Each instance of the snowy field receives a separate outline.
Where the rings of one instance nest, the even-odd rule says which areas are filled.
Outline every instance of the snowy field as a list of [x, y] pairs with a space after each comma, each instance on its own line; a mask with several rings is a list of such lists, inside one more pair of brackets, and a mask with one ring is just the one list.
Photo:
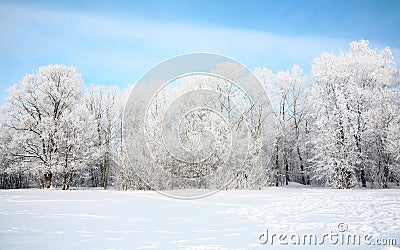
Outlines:
[[[400, 189], [380, 190], [335, 190], [319, 188], [306, 188], [294, 185], [288, 187], [270, 188], [260, 191], [223, 191], [205, 198], [193, 200], [179, 200], [168, 198], [155, 192], [126, 191], [79, 190], [73, 191], [47, 190], [0, 190], [0, 249], [252, 249], [339, 249], [400, 249]], [[314, 234], [318, 237], [331, 231], [342, 234], [371, 235], [370, 241], [371, 245], [349, 245], [333, 244], [326, 240], [322, 245], [295, 245], [291, 242], [282, 246], [276, 238], [271, 247], [271, 238], [264, 246], [258, 241], [266, 241], [259, 235], [268, 231], [269, 235], [282, 233], [296, 241], [295, 235]], [[396, 238], [396, 246], [373, 245], [380, 239]]]

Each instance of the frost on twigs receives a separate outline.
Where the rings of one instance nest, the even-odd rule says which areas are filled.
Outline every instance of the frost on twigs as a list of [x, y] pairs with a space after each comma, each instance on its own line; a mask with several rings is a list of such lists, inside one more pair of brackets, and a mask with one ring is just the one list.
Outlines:
[[[149, 186], [168, 195], [180, 198], [191, 198], [204, 196], [222, 188], [240, 187], [260, 184], [259, 175], [254, 175], [254, 168], [261, 167], [256, 165], [257, 159], [266, 155], [260, 154], [261, 147], [272, 130], [272, 126], [271, 111], [268, 107], [269, 101], [263, 88], [254, 75], [242, 65], [226, 57], [209, 54], [189, 54], [167, 60], [153, 68], [140, 79], [132, 91], [125, 108], [124, 119], [125, 144], [130, 165]], [[191, 192], [173, 191], [184, 189], [197, 189], [196, 193]], [[260, 105], [268, 106], [260, 110]]]

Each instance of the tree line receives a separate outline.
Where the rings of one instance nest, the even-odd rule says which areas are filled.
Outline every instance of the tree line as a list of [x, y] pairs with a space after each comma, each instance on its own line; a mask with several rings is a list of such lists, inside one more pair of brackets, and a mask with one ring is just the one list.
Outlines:
[[[313, 60], [310, 77], [296, 64], [291, 70], [275, 72], [260, 66], [253, 71], [269, 96], [272, 109], [266, 109], [266, 103], [252, 103], [241, 101], [242, 114], [234, 111], [234, 104], [245, 99], [234, 84], [236, 75], [227, 80], [189, 77], [177, 88], [158, 91], [148, 109], [148, 119], [145, 124], [146, 138], [136, 138], [146, 141], [158, 164], [174, 175], [186, 177], [186, 181], [177, 181], [153, 170], [154, 181], [164, 179], [159, 189], [192, 188], [212, 188], [232, 178], [226, 188], [257, 189], [267, 186], [281, 186], [293, 181], [308, 185], [315, 185], [343, 188], [365, 187], [370, 188], [388, 188], [392, 185], [399, 185], [400, 167], [400, 119], [399, 72], [389, 47], [379, 50], [370, 48], [367, 40], [351, 42], [349, 51], [337, 53], [323, 53]], [[0, 188], [53, 187], [67, 189], [74, 187], [113, 187], [119, 189], [149, 189], [154, 188], [146, 181], [142, 180], [137, 167], [133, 168], [125, 153], [123, 123], [124, 106], [132, 88], [123, 89], [113, 86], [86, 86], [75, 67], [60, 65], [49, 65], [40, 68], [33, 74], [27, 74], [21, 81], [10, 88], [7, 102], [1, 109], [0, 156]], [[226, 121], [214, 114], [201, 110], [188, 114], [179, 124], [183, 129], [181, 144], [195, 155], [206, 153], [210, 155], [199, 167], [187, 161], [177, 161], [169, 156], [169, 149], [156, 144], [163, 139], [164, 114], [181, 93], [208, 88], [221, 95], [209, 98], [210, 107], [219, 111], [227, 117]], [[228, 153], [229, 144], [240, 148], [241, 143], [234, 144], [227, 135], [234, 124], [236, 133], [242, 135], [247, 120], [255, 121], [249, 131], [254, 147], [232, 159], [228, 168], [215, 169]], [[274, 117], [274, 131], [265, 138], [260, 137], [260, 130], [268, 114]], [[141, 155], [137, 155], [136, 164], [140, 164], [143, 171], [149, 171], [150, 166], [141, 161]], [[189, 100], [182, 100], [176, 110], [190, 106]], [[201, 137], [206, 135], [205, 131], [211, 132], [203, 141], [202, 153], [198, 150]], [[210, 173], [215, 170], [217, 175], [206, 180], [202, 177]], [[153, 93], [150, 87], [142, 90], [144, 95]], [[172, 119], [166, 122], [170, 125], [179, 122]], [[239, 163], [242, 158], [246, 160], [244, 165]], [[215, 71], [228, 69], [221, 66]]]

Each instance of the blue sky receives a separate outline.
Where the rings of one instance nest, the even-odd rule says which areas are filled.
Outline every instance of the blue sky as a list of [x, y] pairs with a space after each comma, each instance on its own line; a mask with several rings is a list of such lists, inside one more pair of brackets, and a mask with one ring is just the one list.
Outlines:
[[0, 1], [0, 105], [7, 96], [7, 90], [11, 85], [20, 81], [26, 73], [34, 73], [39, 66], [56, 63], [76, 66], [87, 84], [115, 84], [123, 87], [134, 82], [147, 70], [159, 62], [175, 55], [192, 52], [211, 52], [225, 55], [240, 61], [251, 69], [257, 66], [265, 66], [275, 71], [290, 69], [293, 64], [298, 64], [309, 72], [312, 60], [323, 51], [332, 51], [347, 50], [349, 43], [354, 40], [369, 39], [372, 47], [381, 48], [389, 45], [398, 64], [400, 60], [400, 1], [395, 0], [329, 1], [325, 0], [313, 1], [300, 0], [284, 1], [253, 0], [243, 1], [188, 1], [56, 1]]

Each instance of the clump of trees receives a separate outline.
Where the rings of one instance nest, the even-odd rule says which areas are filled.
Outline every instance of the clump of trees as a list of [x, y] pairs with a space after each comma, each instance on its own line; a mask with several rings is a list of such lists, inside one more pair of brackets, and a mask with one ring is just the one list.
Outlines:
[[[389, 188], [391, 183], [398, 185], [400, 173], [400, 118], [399, 73], [389, 48], [379, 50], [370, 48], [368, 41], [363, 40], [350, 43], [350, 51], [338, 53], [323, 53], [313, 61], [311, 76], [307, 76], [299, 66], [295, 65], [291, 70], [274, 73], [266, 68], [256, 68], [253, 72], [262, 84], [271, 99], [272, 111], [266, 108], [267, 104], [243, 102], [239, 113], [234, 108], [238, 101], [245, 99], [234, 84], [236, 75], [232, 72], [232, 79], [225, 79], [187, 77], [179, 86], [157, 92], [148, 108], [149, 118], [145, 125], [146, 137], [137, 140], [146, 140], [159, 165], [174, 175], [192, 178], [196, 181], [179, 181], [155, 171], [153, 180], [162, 180], [160, 189], [189, 188], [214, 188], [229, 179], [233, 180], [226, 188], [260, 188], [271, 185], [278, 186], [294, 181], [307, 185], [323, 185], [335, 188], [352, 188], [357, 186], [372, 188]], [[7, 103], [1, 109], [0, 156], [0, 188], [55, 187], [66, 189], [73, 187], [107, 187], [111, 185], [119, 189], [148, 189], [152, 188], [137, 175], [138, 168], [132, 168], [124, 152], [123, 141], [123, 120], [124, 104], [130, 89], [122, 90], [113, 86], [85, 86], [81, 77], [75, 68], [61, 65], [49, 65], [38, 69], [37, 73], [26, 75], [20, 83], [10, 88]], [[219, 116], [204, 110], [188, 113], [180, 123], [183, 132], [180, 143], [195, 155], [210, 154], [200, 167], [187, 161], [177, 161], [168, 154], [168, 148], [157, 146], [163, 137], [162, 124], [178, 124], [173, 120], [165, 121], [165, 115], [171, 104], [184, 93], [205, 89], [220, 93], [208, 101], [208, 110], [217, 110], [226, 117], [225, 121]], [[236, 155], [237, 159], [232, 159], [228, 168], [224, 168], [212, 178], [204, 179], [204, 174], [214, 169], [229, 153], [227, 149], [231, 142], [227, 134], [234, 132], [241, 133], [245, 130], [246, 120], [256, 121], [249, 131], [255, 146], [245, 155]], [[260, 138], [262, 125], [267, 115], [273, 115], [275, 122], [274, 133], [268, 134], [268, 138]], [[150, 165], [143, 164], [142, 154], [136, 158], [145, 172], [150, 170]], [[191, 106], [188, 99], [181, 101], [182, 108]], [[144, 95], [153, 92], [150, 85], [148, 89], [141, 89]], [[239, 167], [237, 162], [245, 158], [246, 164]], [[226, 65], [221, 65], [215, 70], [228, 70]], [[266, 149], [263, 144], [271, 144]]]
[[390, 51], [387, 47], [381, 51], [370, 49], [367, 41], [351, 42], [349, 52], [339, 54], [325, 53], [314, 60], [312, 72], [315, 95], [318, 101], [315, 116], [314, 137], [310, 140], [314, 145], [315, 154], [313, 160], [313, 165], [316, 172], [316, 177], [325, 181], [328, 185], [338, 188], [351, 188], [360, 182], [365, 188], [368, 181], [371, 186], [388, 188], [388, 181], [398, 181], [399, 163], [391, 145], [398, 140], [393, 135], [397, 131], [393, 131], [399, 123], [399, 106], [398, 71]]
[[122, 111], [118, 87], [90, 87], [85, 91], [82, 78], [75, 68], [61, 65], [50, 65], [45, 67], [40, 67], [36, 73], [26, 75], [21, 82], [10, 88], [7, 103], [2, 109], [1, 153], [0, 184], [2, 188], [36, 187], [47, 188], [51, 186], [68, 189], [72, 186], [102, 186], [106, 188], [108, 184], [108, 180], [113, 178], [109, 174], [117, 159], [112, 158], [110, 153], [116, 151], [118, 134], [120, 130], [119, 118]]

